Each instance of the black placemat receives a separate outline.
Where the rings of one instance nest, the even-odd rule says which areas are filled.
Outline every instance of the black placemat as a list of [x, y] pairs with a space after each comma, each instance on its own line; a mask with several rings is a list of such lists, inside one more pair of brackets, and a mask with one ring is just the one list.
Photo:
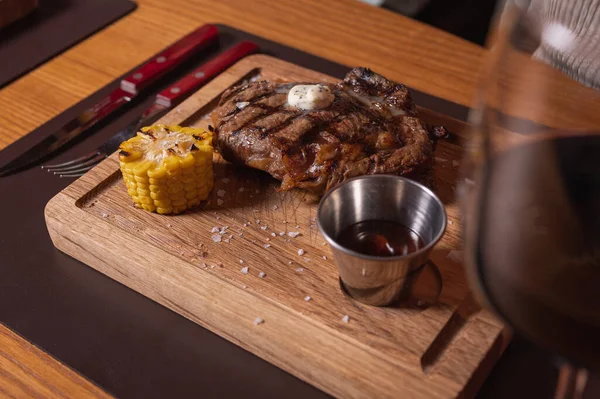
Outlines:
[[[200, 397], [204, 398], [247, 397], [278, 398], [313, 398], [328, 397], [324, 393], [85, 265], [59, 252], [51, 243], [44, 223], [43, 210], [48, 200], [71, 182], [48, 175], [37, 167], [16, 175], [0, 179], [0, 321], [111, 393], [122, 398]], [[481, 398], [550, 398], [556, 372], [546, 357], [521, 341], [516, 341], [501, 360], [482, 389]], [[220, 25], [222, 34], [219, 50], [244, 39], [256, 41], [265, 53], [341, 78], [350, 68]], [[119, 83], [116, 81], [34, 131], [0, 153], [0, 164], [22, 152], [104, 95]], [[97, 133], [69, 149], [55, 159], [59, 162], [87, 153], [134, 119], [152, 99], [148, 98], [117, 119], [106, 124]], [[418, 104], [463, 120], [468, 112], [465, 107], [415, 91], [414, 98]]]
[[0, 77], [0, 88], [58, 54], [135, 9], [137, 5], [129, 0], [39, 0], [39, 7], [29, 15], [0, 30]]

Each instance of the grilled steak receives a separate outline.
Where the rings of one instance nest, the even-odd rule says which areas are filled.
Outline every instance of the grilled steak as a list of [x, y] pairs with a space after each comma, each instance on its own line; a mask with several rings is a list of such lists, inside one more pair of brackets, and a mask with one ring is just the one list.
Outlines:
[[321, 109], [305, 110], [289, 105], [287, 95], [294, 85], [310, 83], [275, 83], [267, 81], [259, 81], [232, 88], [223, 94], [218, 107], [213, 114], [217, 148], [225, 159], [233, 163], [244, 164], [267, 172], [282, 182], [281, 188], [285, 190], [295, 187], [307, 189], [321, 194], [348, 178], [368, 174], [386, 174], [409, 175], [428, 169], [432, 161], [433, 144], [422, 122], [418, 117], [408, 89], [404, 85], [394, 83], [366, 68], [354, 68], [339, 84], [323, 84], [334, 96], [333, 103]]

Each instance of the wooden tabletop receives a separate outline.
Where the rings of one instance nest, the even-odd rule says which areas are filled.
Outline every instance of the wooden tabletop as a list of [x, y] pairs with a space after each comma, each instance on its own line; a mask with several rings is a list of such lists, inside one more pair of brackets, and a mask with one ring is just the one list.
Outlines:
[[[137, 10], [6, 87], [0, 91], [0, 150], [4, 147], [86, 97], [203, 23], [223, 23], [278, 42], [348, 65], [363, 65], [414, 88], [468, 106], [473, 97], [484, 50], [480, 47], [449, 34], [396, 14], [351, 0], [324, 1], [320, 0], [252, 0], [175, 0], [167, 2], [160, 0], [138, 0], [139, 6]], [[81, 397], [107, 397], [105, 393], [86, 380], [0, 324], [0, 396]]]

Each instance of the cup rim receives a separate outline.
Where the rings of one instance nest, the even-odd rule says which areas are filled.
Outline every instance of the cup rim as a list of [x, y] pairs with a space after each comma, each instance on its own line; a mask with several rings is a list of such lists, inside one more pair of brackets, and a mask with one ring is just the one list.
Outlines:
[[[368, 260], [379, 261], [396, 261], [416, 257], [428, 252], [437, 244], [444, 234], [447, 226], [447, 215], [445, 207], [443, 203], [435, 193], [430, 189], [417, 181], [401, 176], [386, 174], [380, 174], [376, 175], [365, 175], [351, 178], [338, 185], [326, 193], [321, 199], [317, 211], [317, 224], [321, 232], [329, 244], [336, 249], [352, 256]], [[340, 244], [324, 230], [321, 221], [321, 214], [323, 205], [329, 196], [342, 187], [355, 181], [366, 179], [376, 179], [389, 180], [387, 179], [401, 180], [405, 182], [416, 186], [431, 196], [441, 208], [443, 217], [443, 222], [439, 233], [426, 245], [422, 248], [416, 251], [406, 255], [390, 256], [380, 256], [368, 255], [355, 251]]]

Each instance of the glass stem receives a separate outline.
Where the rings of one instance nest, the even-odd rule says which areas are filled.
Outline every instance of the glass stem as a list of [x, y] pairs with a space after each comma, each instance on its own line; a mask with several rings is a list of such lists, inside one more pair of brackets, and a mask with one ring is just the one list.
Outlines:
[[555, 399], [581, 399], [585, 388], [588, 377], [588, 372], [584, 369], [578, 369], [567, 363], [563, 363], [560, 369], [556, 391], [555, 395]]

